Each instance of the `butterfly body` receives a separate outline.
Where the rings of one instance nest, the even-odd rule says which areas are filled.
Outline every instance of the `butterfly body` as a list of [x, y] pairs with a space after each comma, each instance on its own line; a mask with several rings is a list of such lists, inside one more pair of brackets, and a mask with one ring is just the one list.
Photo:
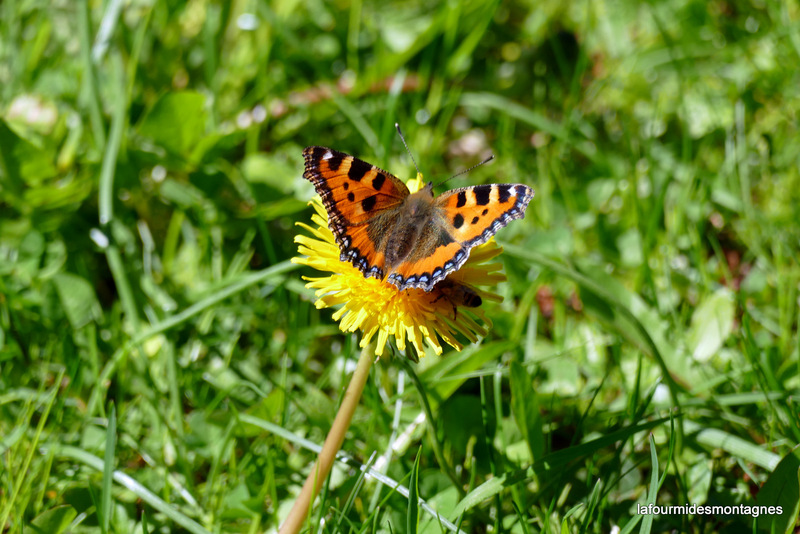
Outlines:
[[454, 313], [457, 313], [457, 307], [460, 306], [473, 308], [478, 307], [482, 304], [482, 299], [475, 289], [467, 285], [452, 281], [448, 278], [440, 282], [436, 286], [440, 294], [436, 299], [443, 298], [452, 304], [454, 309]]
[[328, 222], [340, 249], [342, 261], [349, 261], [366, 276], [387, 280], [402, 290], [416, 287], [429, 291], [449, 274], [460, 268], [467, 259], [471, 248], [487, 241], [502, 227], [512, 220], [522, 217], [534, 191], [523, 184], [497, 184], [473, 186], [452, 190], [435, 197], [431, 183], [412, 194], [403, 182], [389, 173], [347, 154], [323, 147], [309, 147], [304, 150], [305, 166], [304, 177], [313, 183], [328, 213]]

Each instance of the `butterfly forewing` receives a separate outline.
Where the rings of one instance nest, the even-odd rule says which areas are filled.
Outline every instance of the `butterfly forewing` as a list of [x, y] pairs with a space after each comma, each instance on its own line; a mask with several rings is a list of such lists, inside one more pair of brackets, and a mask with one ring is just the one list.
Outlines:
[[340, 152], [322, 147], [309, 147], [304, 150], [305, 167], [304, 177], [313, 183], [317, 192], [321, 197], [332, 222], [348, 226], [364, 224], [381, 211], [392, 209], [400, 205], [409, 193], [404, 183], [389, 173], [361, 160]]
[[377, 250], [368, 230], [375, 227], [378, 222], [387, 220], [379, 215], [399, 207], [410, 193], [404, 183], [389, 173], [370, 164], [341, 152], [323, 147], [312, 146], [304, 149], [305, 168], [304, 177], [313, 183], [328, 214], [328, 223], [340, 248], [342, 261], [348, 261], [358, 268], [367, 276], [383, 278], [383, 253]]

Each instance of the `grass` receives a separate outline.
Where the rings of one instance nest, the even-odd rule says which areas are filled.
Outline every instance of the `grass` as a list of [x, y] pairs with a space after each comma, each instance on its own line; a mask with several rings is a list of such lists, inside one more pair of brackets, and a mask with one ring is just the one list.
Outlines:
[[[327, 432], [359, 352], [357, 336], [343, 334], [301, 279], [315, 273], [294, 266], [296, 223], [309, 221], [312, 186], [302, 179], [302, 148], [319, 144], [352, 153], [407, 179], [415, 172], [392, 126], [399, 121], [423, 173], [436, 182], [495, 153], [496, 160], [447, 185], [522, 181], [537, 190], [525, 217], [499, 232], [507, 281], [497, 286], [504, 302], [483, 304], [494, 325], [482, 342], [411, 364], [400, 352], [374, 365], [342, 453], [309, 518], [325, 532], [766, 532], [793, 532], [798, 512], [800, 342], [798, 338], [800, 161], [797, 108], [800, 101], [798, 6], [792, 2], [633, 2], [243, 3], [5, 2], [0, 3], [0, 523], [2, 532], [274, 532], [290, 508]], [[785, 514], [636, 514], [646, 505], [781, 505]]]

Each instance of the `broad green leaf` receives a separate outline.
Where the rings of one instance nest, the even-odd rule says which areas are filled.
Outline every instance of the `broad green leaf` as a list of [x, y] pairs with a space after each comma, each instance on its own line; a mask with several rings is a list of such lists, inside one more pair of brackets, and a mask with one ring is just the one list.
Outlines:
[[194, 149], [205, 133], [207, 116], [205, 96], [197, 92], [189, 91], [167, 93], [162, 96], [147, 113], [138, 128], [138, 133], [174, 154], [189, 159]]
[[780, 461], [761, 488], [756, 498], [757, 506], [766, 506], [781, 507], [782, 514], [761, 514], [757, 519], [758, 530], [777, 533], [788, 533], [793, 532], [800, 510], [800, 446], [797, 446]]
[[27, 426], [16, 426], [13, 430], [9, 432], [5, 435], [0, 438], [0, 454], [5, 454], [7, 450], [14, 446], [24, 435], [27, 429]]
[[43, 180], [56, 174], [54, 151], [40, 147], [21, 137], [8, 126], [6, 122], [0, 119], [0, 179], [4, 184], [1, 194], [6, 186], [14, 195], [21, 195], [25, 185], [37, 185]]
[[644, 260], [642, 250], [642, 240], [640, 232], [636, 227], [632, 227], [620, 235], [617, 239], [617, 247], [619, 250], [621, 265], [628, 268], [635, 268], [641, 265]]
[[160, 193], [165, 199], [185, 209], [195, 208], [208, 205], [208, 202], [203, 193], [192, 184], [167, 178], [161, 185]]
[[55, 274], [53, 279], [59, 299], [66, 315], [72, 327], [76, 329], [81, 328], [100, 315], [100, 308], [93, 287], [83, 278], [71, 273], [64, 272]]
[[77, 511], [71, 506], [67, 505], [60, 505], [43, 512], [34, 519], [29, 526], [32, 531], [38, 534], [60, 534], [65, 531], [77, 515]]
[[27, 282], [36, 277], [41, 267], [42, 257], [44, 253], [46, 244], [44, 237], [41, 233], [35, 230], [30, 230], [22, 240], [18, 248], [19, 254], [15, 266], [16, 275]]
[[245, 484], [240, 483], [232, 487], [226, 494], [222, 502], [223, 516], [229, 519], [245, 519], [251, 517], [253, 512], [248, 505], [248, 501], [252, 498], [248, 489]]
[[688, 343], [694, 359], [700, 362], [704, 362], [711, 358], [722, 346], [732, 331], [735, 308], [734, 297], [729, 289], [722, 287], [702, 301], [693, 314], [688, 336]]
[[273, 188], [288, 194], [295, 189], [295, 183], [290, 180], [287, 180], [286, 176], [292, 176], [297, 173], [297, 167], [291, 162], [284, 158], [274, 156], [262, 153], [257, 153], [249, 156], [244, 159], [241, 165], [242, 174], [247, 181], [251, 183], [261, 183], [266, 184]]
[[709, 490], [711, 486], [712, 476], [711, 462], [706, 456], [701, 454], [694, 463], [690, 465], [687, 471], [688, 487], [688, 501], [693, 504], [705, 504], [707, 500]]

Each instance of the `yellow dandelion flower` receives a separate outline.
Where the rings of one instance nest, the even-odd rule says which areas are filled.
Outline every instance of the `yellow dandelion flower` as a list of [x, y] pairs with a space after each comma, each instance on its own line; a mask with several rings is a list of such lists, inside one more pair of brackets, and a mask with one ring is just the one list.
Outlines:
[[[459, 351], [464, 347], [458, 335], [473, 343], [486, 334], [492, 323], [479, 306], [483, 299], [499, 302], [503, 299], [497, 294], [474, 288], [478, 285], [492, 285], [505, 280], [500, 263], [490, 261], [501, 253], [502, 249], [492, 240], [474, 248], [465, 264], [428, 292], [418, 288], [401, 291], [393, 284], [374, 278], [366, 278], [352, 263], [340, 261], [340, 250], [328, 225], [327, 213], [317, 196], [311, 203], [315, 211], [311, 225], [300, 222], [296, 224], [309, 232], [295, 237], [301, 257], [292, 258], [293, 263], [305, 265], [329, 274], [319, 277], [304, 277], [308, 282], [305, 286], [316, 290], [316, 305], [318, 309], [341, 306], [333, 315], [343, 332], [363, 331], [360, 347], [365, 347], [377, 335], [375, 354], [382, 357], [388, 340], [394, 338], [398, 350], [405, 351], [407, 342], [413, 345], [417, 355], [407, 352], [408, 356], [416, 361], [418, 355], [425, 355], [425, 342], [439, 355], [443, 353], [442, 340]], [[407, 183], [411, 193], [418, 190], [424, 185], [419, 177]]]

